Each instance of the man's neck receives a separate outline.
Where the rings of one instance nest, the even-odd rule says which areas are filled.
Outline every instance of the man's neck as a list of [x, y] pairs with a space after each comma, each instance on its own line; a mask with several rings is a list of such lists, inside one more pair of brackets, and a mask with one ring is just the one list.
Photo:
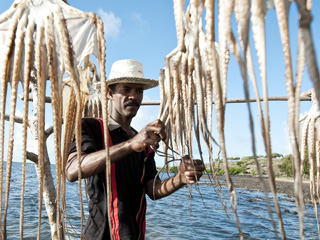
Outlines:
[[111, 113], [111, 115], [112, 119], [116, 121], [120, 126], [121, 124], [121, 128], [131, 137], [134, 136], [134, 133], [131, 128], [131, 124], [132, 118], [125, 118]]

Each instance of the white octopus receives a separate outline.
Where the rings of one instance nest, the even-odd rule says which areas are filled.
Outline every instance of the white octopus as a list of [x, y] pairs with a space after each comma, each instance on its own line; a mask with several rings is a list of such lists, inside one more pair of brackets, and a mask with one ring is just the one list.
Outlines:
[[[26, 146], [28, 119], [28, 108], [29, 90], [32, 72], [35, 72], [36, 86], [32, 95], [37, 98], [37, 119], [36, 137], [38, 141], [39, 191], [39, 215], [38, 238], [40, 238], [41, 214], [43, 194], [45, 148], [45, 131], [44, 127], [45, 121], [44, 115], [45, 111], [45, 94], [47, 79], [51, 81], [51, 98], [55, 148], [56, 164], [57, 194], [55, 206], [57, 214], [56, 219], [49, 219], [51, 226], [56, 220], [57, 224], [52, 230], [52, 238], [63, 238], [64, 230], [60, 230], [65, 224], [59, 225], [62, 219], [60, 207], [65, 208], [64, 198], [60, 196], [60, 192], [64, 197], [64, 191], [65, 176], [64, 171], [68, 150], [72, 139], [75, 133], [77, 140], [78, 153], [80, 156], [81, 117], [83, 108], [87, 99], [88, 92], [84, 91], [79, 79], [81, 74], [80, 63], [91, 54], [97, 56], [101, 78], [102, 98], [106, 100], [105, 67], [105, 42], [103, 34], [103, 24], [100, 18], [94, 13], [86, 13], [72, 7], [60, 0], [16, 0], [8, 10], [0, 15], [0, 70], [1, 88], [0, 111], [0, 159], [1, 163], [0, 180], [3, 175], [4, 149], [4, 124], [6, 99], [9, 82], [11, 87], [9, 130], [9, 139], [6, 178], [6, 190], [4, 208], [4, 213], [0, 213], [4, 223], [0, 222], [2, 238], [6, 240], [6, 220], [10, 188], [10, 182], [12, 155], [14, 139], [13, 133], [18, 83], [21, 82], [24, 90], [23, 96], [24, 102], [24, 120], [23, 129], [24, 148], [23, 159], [26, 160]], [[72, 98], [64, 98], [62, 94], [65, 84], [62, 79], [67, 76], [71, 89], [69, 94]], [[20, 222], [20, 236], [23, 237], [23, 198], [24, 194], [22, 189], [22, 208]], [[64, 116], [63, 140], [61, 140], [62, 130], [62, 115], [61, 106], [66, 106]], [[107, 107], [104, 103], [102, 107], [103, 116], [107, 116]], [[2, 207], [2, 194], [3, 184], [1, 180], [0, 193], [0, 199]], [[83, 221], [83, 208], [81, 203], [82, 218], [81, 225]], [[24, 163], [23, 176], [25, 176], [25, 161]], [[79, 171], [81, 178], [80, 164]], [[79, 183], [81, 189], [81, 181]]]
[[[300, 172], [300, 160], [298, 136], [299, 130], [299, 103], [303, 69], [306, 63], [315, 88], [315, 96], [319, 101], [320, 93], [320, 80], [310, 30], [310, 12], [312, 1], [296, 0], [300, 15], [300, 24], [298, 40], [298, 46], [297, 67], [294, 81], [289, 43], [288, 16], [289, 9], [292, 1], [286, 0], [242, 0], [218, 1], [218, 17], [214, 15], [215, 0], [191, 0], [185, 8], [185, 0], [174, 0], [174, 10], [177, 34], [177, 47], [165, 59], [165, 66], [160, 75], [160, 92], [161, 100], [159, 117], [166, 123], [172, 134], [165, 145], [165, 152], [169, 148], [178, 150], [178, 155], [188, 154], [192, 156], [192, 148], [193, 130], [202, 159], [202, 152], [199, 136], [202, 135], [202, 139], [206, 144], [210, 155], [211, 169], [214, 170], [212, 146], [215, 142], [211, 126], [212, 112], [212, 95], [214, 100], [217, 123], [217, 130], [219, 134], [219, 145], [221, 150], [230, 196], [231, 207], [241, 238], [244, 238], [236, 212], [236, 192], [228, 172], [227, 156], [225, 146], [224, 126], [227, 78], [229, 51], [234, 55], [240, 67], [244, 85], [245, 96], [249, 100], [248, 85], [248, 76], [253, 84], [258, 104], [260, 115], [261, 130], [268, 159], [268, 173], [274, 204], [277, 214], [279, 230], [282, 239], [286, 238], [279, 205], [277, 200], [275, 184], [275, 177], [273, 172], [272, 163], [267, 83], [265, 33], [265, 14], [271, 8], [275, 8], [279, 26], [284, 55], [284, 60], [286, 68], [285, 79], [288, 95], [288, 122], [295, 173], [294, 177], [297, 207], [299, 212], [300, 228], [300, 239], [304, 237], [303, 216], [303, 207], [304, 201], [302, 189], [302, 178]], [[257, 55], [263, 91], [264, 109], [263, 113], [258, 92], [256, 78], [254, 73], [249, 40], [249, 24], [251, 20], [253, 39]], [[234, 11], [237, 22], [239, 41], [237, 42], [231, 28], [231, 17]], [[253, 152], [256, 157], [255, 142], [252, 118], [249, 101], [248, 101], [248, 106], [252, 137]], [[219, 39], [215, 40], [215, 22], [217, 18], [218, 24]], [[202, 23], [202, 16], [205, 10], [205, 23]], [[261, 171], [256, 159], [258, 173]], [[272, 218], [271, 208], [269, 203], [269, 212]], [[186, 121], [179, 121], [183, 117]], [[196, 112], [194, 107], [196, 102]]]

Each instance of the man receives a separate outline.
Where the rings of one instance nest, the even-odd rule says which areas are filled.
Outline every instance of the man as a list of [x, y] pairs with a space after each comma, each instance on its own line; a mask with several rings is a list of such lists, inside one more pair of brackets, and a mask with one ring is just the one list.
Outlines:
[[[108, 82], [108, 97], [112, 102], [111, 112], [108, 122], [111, 167], [112, 203], [111, 209], [112, 234], [114, 239], [145, 239], [145, 224], [146, 204], [145, 193], [154, 200], [167, 196], [187, 184], [193, 184], [201, 177], [204, 166], [200, 160], [191, 161], [188, 156], [183, 157], [178, 174], [169, 179], [161, 181], [159, 177], [156, 178], [157, 172], [154, 159], [154, 153], [151, 148], [158, 148], [160, 140], [166, 140], [165, 126], [160, 120], [156, 120], [143, 128], [139, 133], [131, 127], [131, 121], [136, 114], [142, 101], [144, 90], [157, 86], [159, 81], [144, 78], [142, 64], [134, 60], [121, 60], [113, 63]], [[110, 235], [107, 217], [107, 207], [105, 167], [106, 152], [104, 148], [103, 126], [101, 120], [86, 117], [82, 122], [82, 146], [81, 165], [83, 178], [88, 178], [87, 183], [88, 194], [90, 198], [89, 207], [89, 217], [84, 232], [84, 239], [109, 239]], [[69, 181], [76, 181], [78, 177], [78, 160], [74, 141], [70, 149], [67, 165], [67, 177]]]

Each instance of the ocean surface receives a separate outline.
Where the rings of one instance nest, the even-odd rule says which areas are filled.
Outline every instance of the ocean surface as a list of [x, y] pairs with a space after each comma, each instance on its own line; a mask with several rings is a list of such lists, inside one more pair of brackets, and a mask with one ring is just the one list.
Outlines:
[[[194, 186], [190, 188], [186, 187], [179, 190], [170, 196], [157, 201], [153, 201], [148, 198], [146, 239], [164, 240], [171, 239], [176, 240], [193, 239], [197, 240], [204, 239], [239, 239], [239, 231], [234, 221], [230, 206], [228, 190], [223, 186], [223, 193], [225, 194], [226, 212], [217, 193], [217, 189], [210, 185], [202, 184], [197, 188]], [[239, 189], [237, 189], [237, 212], [242, 230], [246, 239], [281, 239], [280, 234], [275, 233], [266, 202], [264, 199], [264, 193]], [[27, 163], [25, 202], [24, 225], [24, 239], [37, 239], [38, 217], [38, 181], [33, 163]], [[21, 163], [13, 163], [9, 204], [7, 220], [7, 239], [19, 239], [19, 226], [21, 183]], [[299, 222], [295, 202], [287, 201], [292, 198], [280, 193], [278, 197], [285, 200], [279, 200], [287, 239], [299, 239]], [[69, 219], [73, 226], [74, 230], [69, 227], [70, 239], [79, 239], [80, 225], [80, 209], [76, 184], [67, 182], [66, 196], [67, 208]], [[311, 204], [306, 204], [305, 211], [305, 239], [318, 239], [317, 225], [313, 208]], [[41, 239], [50, 239], [50, 229], [47, 218], [45, 207], [42, 214], [41, 235]], [[278, 228], [277, 219], [274, 208], [272, 208], [277, 232]], [[55, 176], [55, 166], [51, 165], [52, 172]], [[86, 202], [83, 207], [86, 214], [87, 212]], [[162, 179], [167, 178], [163, 175]]]

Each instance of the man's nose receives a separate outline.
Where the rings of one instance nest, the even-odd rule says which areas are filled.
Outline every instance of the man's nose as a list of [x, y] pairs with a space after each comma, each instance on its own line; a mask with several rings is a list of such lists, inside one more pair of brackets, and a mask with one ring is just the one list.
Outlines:
[[138, 91], [137, 91], [133, 89], [133, 90], [130, 91], [129, 95], [129, 99], [138, 99], [138, 95], [139, 95]]

